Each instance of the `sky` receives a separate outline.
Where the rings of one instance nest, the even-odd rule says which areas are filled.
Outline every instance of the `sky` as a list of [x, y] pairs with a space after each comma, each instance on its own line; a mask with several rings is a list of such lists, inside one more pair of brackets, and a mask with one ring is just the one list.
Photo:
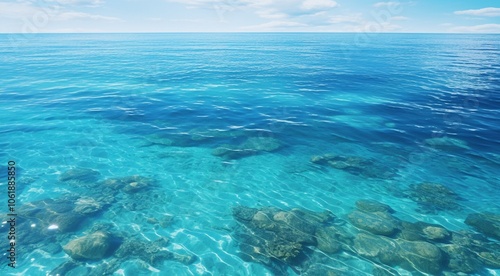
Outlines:
[[349, 0], [0, 0], [0, 33], [105, 32], [370, 32], [447, 33], [500, 33], [500, 0], [409, 0], [405, 1]]

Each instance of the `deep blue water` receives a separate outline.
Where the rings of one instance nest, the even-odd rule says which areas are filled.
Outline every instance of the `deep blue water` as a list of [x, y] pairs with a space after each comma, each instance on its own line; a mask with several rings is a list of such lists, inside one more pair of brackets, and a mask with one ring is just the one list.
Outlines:
[[[318, 212], [329, 210], [341, 221], [346, 221], [353, 236], [362, 231], [349, 224], [348, 216], [358, 199], [372, 199], [390, 205], [399, 219], [439, 224], [451, 231], [477, 231], [463, 222], [470, 213], [500, 213], [499, 172], [500, 166], [500, 35], [426, 34], [372, 34], [366, 43], [358, 43], [357, 34], [74, 34], [0, 35], [0, 155], [3, 169], [11, 159], [22, 169], [18, 179], [18, 206], [41, 200], [73, 197], [95, 197], [88, 185], [64, 182], [60, 177], [67, 170], [86, 167], [101, 173], [98, 180], [135, 175], [152, 178], [156, 184], [133, 196], [122, 193], [72, 232], [43, 233], [55, 244], [64, 245], [73, 239], [89, 233], [96, 223], [112, 223], [114, 233], [126, 232], [133, 238], [146, 241], [168, 236], [170, 251], [198, 257], [194, 263], [188, 264], [168, 260], [150, 267], [133, 258], [121, 263], [116, 270], [119, 275], [271, 275], [280, 273], [268, 265], [242, 258], [237, 232], [240, 226], [230, 210], [237, 206], [260, 208], [271, 206], [286, 211], [297, 208]], [[24, 244], [19, 240], [18, 268], [11, 270], [2, 259], [0, 271], [44, 275], [71, 258], [63, 251], [47, 252], [45, 243]], [[329, 266], [348, 275], [372, 275], [375, 262], [347, 250], [333, 254], [325, 254], [315, 249], [310, 261]], [[425, 182], [440, 183], [460, 196], [459, 209], [433, 208], [408, 196], [413, 186]], [[369, 177], [364, 169], [348, 170], [311, 162], [311, 157], [326, 154], [357, 157], [372, 161], [384, 168], [376, 173], [393, 172], [390, 177]], [[279, 142], [279, 149], [216, 157], [213, 150], [223, 145], [244, 149], [248, 138], [263, 142]], [[308, 265], [291, 265], [277, 262], [285, 274], [307, 273]], [[149, 222], [146, 218], [160, 219], [168, 214], [174, 221], [165, 227]], [[493, 267], [481, 264], [479, 275], [498, 275]], [[410, 268], [393, 265], [403, 276], [415, 271]], [[127, 208], [134, 200], [148, 206], [143, 208]], [[1, 197], [2, 212], [6, 213], [7, 197], [6, 192]], [[0, 247], [7, 246], [7, 239], [2, 237]], [[6, 185], [6, 174], [0, 183]]]

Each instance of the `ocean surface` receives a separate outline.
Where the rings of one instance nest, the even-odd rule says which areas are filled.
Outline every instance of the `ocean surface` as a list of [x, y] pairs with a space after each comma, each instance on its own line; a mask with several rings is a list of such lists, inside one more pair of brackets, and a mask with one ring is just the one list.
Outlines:
[[[4, 221], [8, 219], [7, 170], [9, 160], [16, 163], [16, 269], [8, 267], [8, 223], [0, 227], [1, 275], [222, 275], [459, 275], [500, 275], [500, 35], [396, 34], [253, 33], [249, 34], [191, 33], [183, 34], [0, 34], [0, 189], [0, 212]], [[104, 256], [72, 262], [67, 244], [98, 231], [113, 238]], [[389, 246], [388, 253], [369, 247], [369, 243]], [[418, 252], [417, 244], [436, 251], [435, 255]], [[366, 205], [379, 208], [390, 206], [390, 211], [373, 212]], [[441, 235], [433, 236], [425, 231], [439, 228]], [[417, 238], [405, 235], [410, 227]], [[330, 247], [319, 244], [331, 239]]]

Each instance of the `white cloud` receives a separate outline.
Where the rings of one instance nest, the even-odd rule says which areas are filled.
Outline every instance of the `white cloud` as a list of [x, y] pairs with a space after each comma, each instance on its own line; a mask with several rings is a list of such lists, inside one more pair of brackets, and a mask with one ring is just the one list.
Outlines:
[[398, 2], [377, 2], [379, 3], [375, 3], [373, 6], [377, 8], [390, 7], [396, 7], [400, 5], [402, 3]]
[[331, 9], [338, 6], [337, 2], [332, 0], [289, 0], [285, 1], [281, 0], [227, 0], [223, 1], [219, 0], [166, 0], [169, 2], [179, 3], [191, 8], [203, 8], [228, 11], [243, 10], [252, 10], [254, 13], [263, 18], [280, 19], [290, 17], [315, 14], [319, 12]]
[[57, 14], [52, 18], [55, 20], [65, 21], [72, 20], [80, 19], [93, 20], [117, 21], [120, 21], [120, 19], [115, 17], [111, 17], [92, 14], [80, 12], [63, 12], [58, 14]]
[[330, 9], [335, 7], [338, 6], [337, 2], [330, 0], [306, 0], [302, 3], [301, 8], [304, 10], [315, 10]]
[[104, 5], [104, 0], [45, 0], [47, 1], [54, 2], [63, 5], [77, 5], [93, 7], [97, 7], [102, 5], [103, 3]]
[[43, 11], [41, 10], [43, 9], [34, 7], [27, 3], [17, 3], [11, 2], [13, 3], [5, 2], [0, 2], [0, 16], [7, 18], [20, 18], [32, 16], [38, 12], [39, 12]]
[[453, 12], [458, 15], [471, 15], [476, 16], [495, 17], [500, 16], [500, 8], [489, 7], [487, 8], [478, 9], [474, 10], [469, 10], [457, 11]]
[[483, 25], [465, 26], [460, 26], [454, 27], [449, 30], [450, 32], [467, 33], [500, 33], [500, 24], [481, 24]]
[[115, 21], [120, 19], [113, 17], [66, 10], [59, 6], [45, 7], [35, 6], [38, 4], [29, 2], [19, 3], [10, 2], [12, 3], [0, 2], [0, 16], [7, 18], [26, 21], [33, 21], [32, 24], [37, 23], [34, 21], [40, 21], [44, 24], [38, 24], [44, 26], [51, 21], [65, 21], [78, 19], [93, 20], [100, 20]]

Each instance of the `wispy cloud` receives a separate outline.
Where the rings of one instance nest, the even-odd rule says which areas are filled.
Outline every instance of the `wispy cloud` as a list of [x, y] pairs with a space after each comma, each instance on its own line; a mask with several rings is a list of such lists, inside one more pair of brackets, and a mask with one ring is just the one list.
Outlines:
[[338, 6], [338, 2], [331, 0], [290, 0], [286, 1], [278, 0], [202, 0], [166, 0], [169, 2], [179, 3], [191, 8], [206, 8], [230, 10], [252, 10], [254, 13], [263, 18], [280, 18], [297, 16], [316, 13], [334, 8]]
[[379, 3], [375, 3], [373, 6], [377, 8], [390, 7], [396, 7], [400, 5], [402, 3], [398, 2], [377, 2]]
[[[23, 2], [25, 3], [9, 2], [0, 2], [0, 16], [7, 18], [23, 20], [33, 18], [35, 15], [41, 18], [45, 17], [49, 21], [65, 21], [78, 19], [93, 20], [102, 20], [115, 21], [120, 20], [119, 18], [100, 15], [68, 10], [59, 6], [55, 6], [48, 8], [39, 6], [35, 3]], [[86, 1], [89, 2], [99, 2], [97, 1]]]
[[330, 0], [307, 0], [302, 3], [301, 8], [304, 10], [318, 10], [334, 8], [334, 7], [338, 6], [337, 2]]
[[500, 33], [500, 24], [481, 24], [483, 25], [465, 26], [460, 26], [454, 27], [450, 29], [450, 32], [467, 33]]
[[103, 0], [44, 0], [46, 1], [53, 2], [62, 5], [74, 5], [83, 6], [94, 7], [98, 7], [104, 4], [105, 1]]
[[63, 12], [54, 15], [53, 19], [56, 20], [64, 21], [80, 19], [91, 20], [95, 20], [114, 21], [120, 21], [121, 19], [114, 17], [105, 16], [99, 15], [80, 12]]
[[467, 15], [478, 16], [491, 17], [495, 17], [500, 16], [500, 8], [489, 7], [487, 8], [477, 9], [473, 10], [469, 10], [455, 11], [454, 13], [458, 15]]

